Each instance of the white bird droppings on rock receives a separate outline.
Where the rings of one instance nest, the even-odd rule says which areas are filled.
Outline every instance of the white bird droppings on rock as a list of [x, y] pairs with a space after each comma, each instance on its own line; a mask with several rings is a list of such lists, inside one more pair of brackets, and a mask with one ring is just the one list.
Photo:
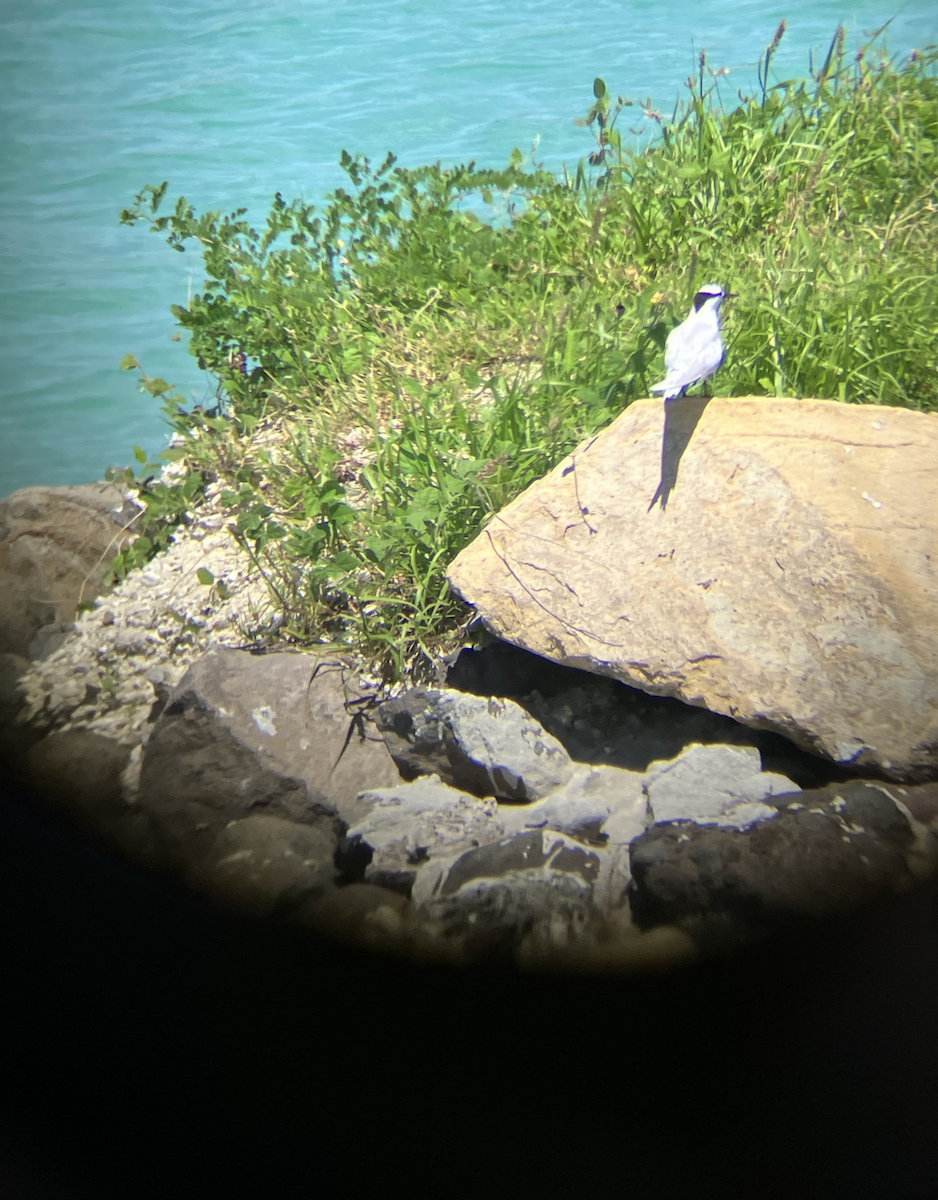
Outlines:
[[261, 732], [271, 737], [276, 736], [275, 713], [271, 708], [265, 706], [253, 710], [251, 714], [253, 720], [255, 724]]

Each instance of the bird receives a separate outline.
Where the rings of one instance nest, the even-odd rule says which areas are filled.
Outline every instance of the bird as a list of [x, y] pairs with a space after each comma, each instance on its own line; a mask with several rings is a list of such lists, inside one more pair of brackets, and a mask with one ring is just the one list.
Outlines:
[[724, 358], [724, 345], [720, 332], [720, 306], [723, 300], [736, 294], [725, 292], [719, 284], [705, 284], [696, 293], [691, 311], [685, 321], [673, 329], [667, 339], [665, 350], [665, 378], [650, 389], [654, 393], [663, 393], [666, 400], [685, 395], [686, 389], [696, 383], [704, 381], [718, 369]]

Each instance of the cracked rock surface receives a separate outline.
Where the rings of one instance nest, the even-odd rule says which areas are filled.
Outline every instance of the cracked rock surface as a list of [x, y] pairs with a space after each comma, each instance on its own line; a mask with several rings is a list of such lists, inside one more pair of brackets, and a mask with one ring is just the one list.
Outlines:
[[364, 871], [364, 880], [409, 895], [418, 874], [427, 862], [490, 842], [503, 832], [495, 800], [486, 801], [444, 785], [435, 775], [393, 787], [362, 793], [360, 800], [371, 807], [370, 814], [347, 831], [350, 845], [363, 844], [371, 853]]

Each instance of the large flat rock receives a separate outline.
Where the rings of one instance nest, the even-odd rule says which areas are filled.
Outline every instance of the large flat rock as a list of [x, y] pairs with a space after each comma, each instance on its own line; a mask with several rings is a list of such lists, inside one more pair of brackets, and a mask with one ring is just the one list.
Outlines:
[[670, 695], [758, 728], [772, 729], [837, 762], [879, 769], [898, 779], [928, 779], [938, 774], [938, 476], [938, 417], [904, 410], [810, 400], [686, 398], [672, 402], [640, 401], [497, 515], [451, 565], [448, 579], [499, 637], [558, 662], [614, 677], [656, 695]]

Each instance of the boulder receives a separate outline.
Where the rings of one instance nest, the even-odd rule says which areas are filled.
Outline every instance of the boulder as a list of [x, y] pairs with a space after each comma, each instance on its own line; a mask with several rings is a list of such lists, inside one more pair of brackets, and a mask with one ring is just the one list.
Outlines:
[[49, 637], [63, 633], [62, 624], [74, 621], [79, 601], [92, 599], [107, 590], [104, 582], [112, 559], [133, 536], [133, 525], [143, 510], [111, 483], [101, 482], [73, 487], [33, 487], [17, 490], [0, 502], [0, 651], [26, 656], [40, 631], [47, 626], [56, 627], [35, 645], [40, 653], [48, 648]]
[[631, 903], [634, 919], [645, 929], [663, 923], [676, 925], [691, 934], [704, 949], [748, 940], [806, 920], [840, 917], [890, 891], [905, 889], [934, 870], [938, 839], [926, 831], [924, 848], [915, 824], [883, 787], [865, 782], [856, 782], [771, 799], [777, 815], [743, 830], [685, 824], [655, 825], [631, 844], [631, 868], [635, 883]]
[[366, 788], [399, 782], [398, 772], [368, 717], [372, 696], [358, 685], [356, 673], [344, 662], [299, 654], [254, 655], [241, 651], [218, 648], [206, 652], [184, 675], [155, 722], [144, 751], [137, 799], [177, 862], [201, 858], [229, 822], [261, 813], [309, 825], [322, 823], [339, 833], [371, 808], [357, 798]]
[[415, 689], [380, 705], [376, 722], [383, 733], [390, 752], [406, 780], [433, 773], [452, 786], [478, 795], [523, 802], [537, 799], [570, 780], [575, 769], [564, 747], [522, 708], [511, 700], [494, 697], [486, 699], [450, 689], [430, 690]]
[[671, 402], [639, 401], [491, 520], [483, 533], [452, 562], [447, 577], [495, 635], [542, 656], [728, 716], [744, 724], [781, 733], [813, 753], [902, 780], [923, 781], [938, 775], [938, 612], [934, 568], [938, 536], [938, 417], [904, 410], [809, 400], [687, 398]]
[[412, 897], [424, 919], [439, 924], [449, 939], [469, 939], [471, 953], [495, 956], [515, 956], [523, 941], [566, 947], [581, 940], [597, 918], [593, 905], [593, 888], [600, 876], [602, 851], [581, 844], [553, 831], [531, 830], [469, 850], [436, 870], [423, 870]]
[[555, 971], [637, 971], [672, 967], [694, 960], [698, 951], [689, 936], [675, 927], [658, 925], [643, 932], [632, 922], [629, 901], [630, 876], [627, 845], [591, 846], [552, 830], [527, 830], [465, 852], [451, 860], [428, 864], [419, 871], [412, 891], [414, 946], [419, 953], [438, 945], [453, 961], [474, 962], [495, 959], [528, 969]]
[[882, 790], [888, 793], [899, 806], [906, 808], [912, 818], [938, 834], [938, 782], [913, 787], [889, 786], [882, 786]]

